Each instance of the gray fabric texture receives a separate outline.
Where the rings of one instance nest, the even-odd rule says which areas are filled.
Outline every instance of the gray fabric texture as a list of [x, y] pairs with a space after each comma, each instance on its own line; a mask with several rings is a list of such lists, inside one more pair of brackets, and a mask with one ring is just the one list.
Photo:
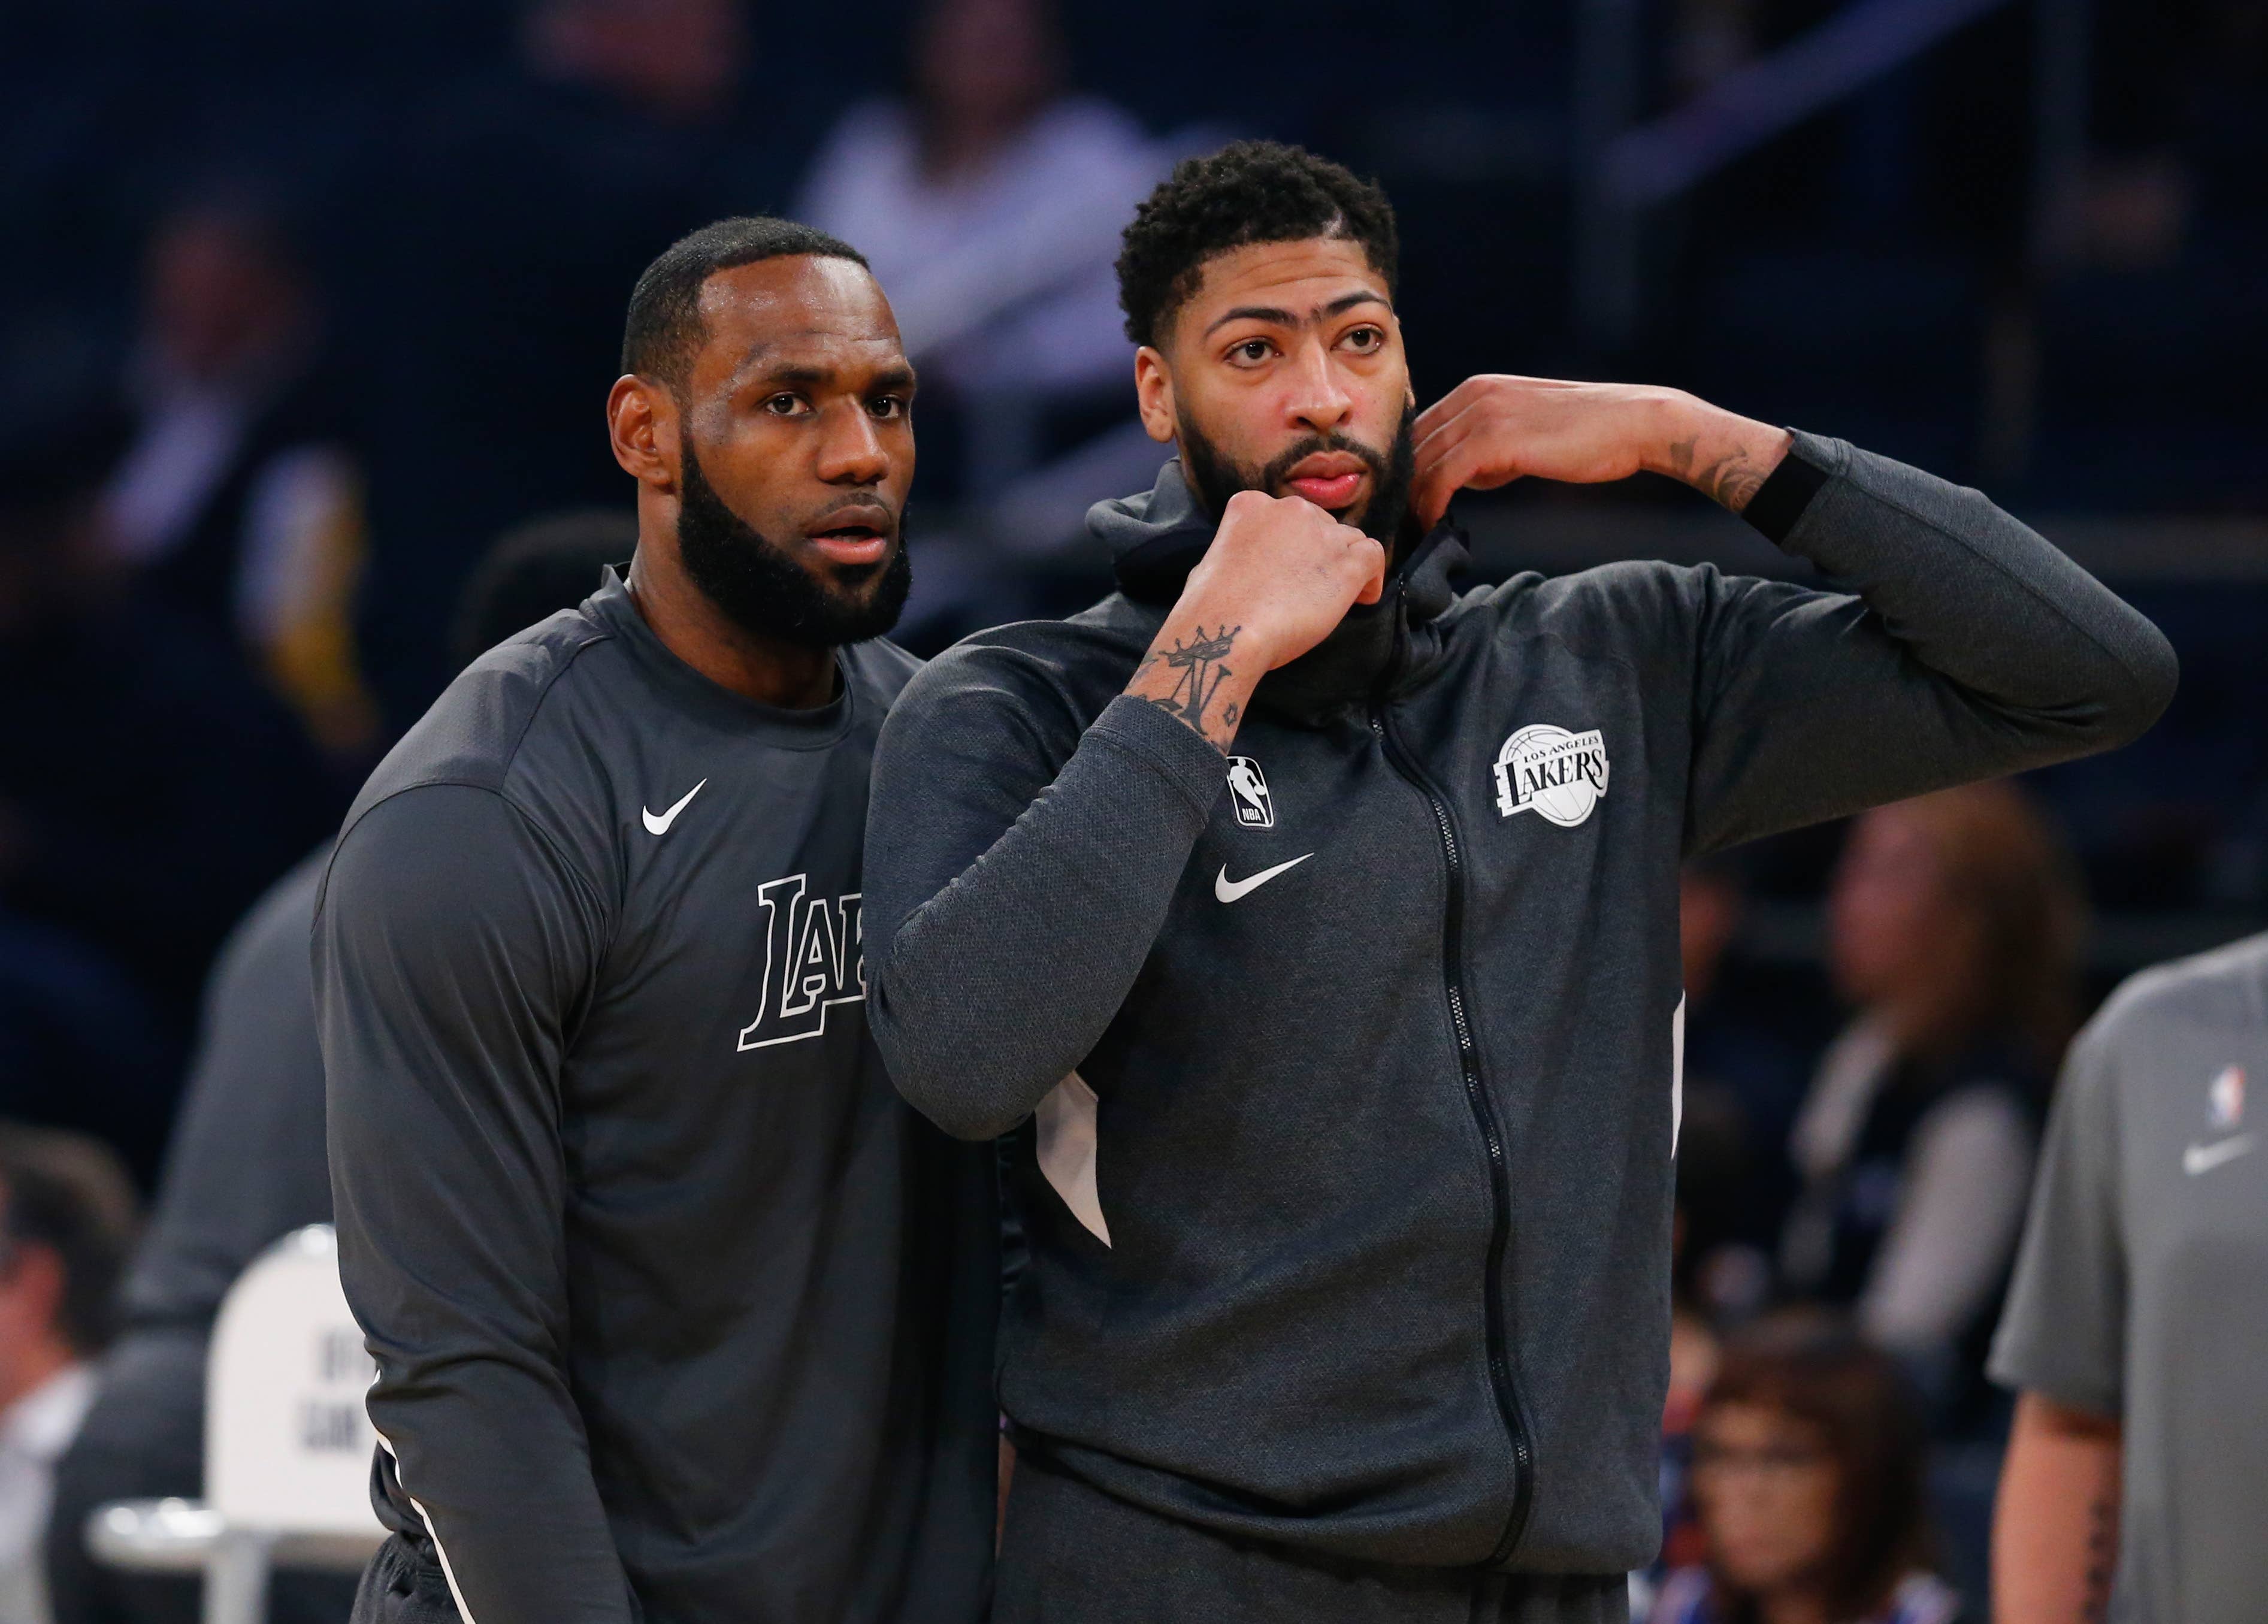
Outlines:
[[811, 712], [749, 704], [675, 659], [613, 579], [593, 599], [483, 655], [381, 765], [350, 812], [319, 904], [313, 942], [342, 1280], [379, 1371], [368, 1406], [383, 1439], [376, 1486], [380, 1517], [423, 1552], [429, 1528], [478, 1624], [827, 1619], [966, 1624], [987, 1598], [997, 1422], [989, 1385], [999, 1266], [991, 1156], [941, 1135], [896, 1098], [865, 1027], [858, 875], [873, 739], [914, 661], [885, 643], [843, 650], [839, 698]]
[[2027, 1230], [1990, 1369], [1998, 1381], [2123, 1422], [2120, 1547], [2111, 1617], [2152, 1624], [2232, 1624], [2260, 1619], [2268, 1591], [2268, 1405], [2262, 1402], [2261, 1358], [2268, 1345], [2268, 935], [2138, 975], [2112, 996], [2074, 1046], [2060, 1084]]
[[[1684, 856], [1935, 788], [2108, 748], [2140, 732], [2171, 695], [2173, 655], [2150, 624], [1984, 497], [1837, 443], [1800, 436], [1795, 451], [1828, 474], [1786, 540], [1848, 588], [1833, 592], [1640, 562], [1452, 594], [1453, 536], [1439, 531], [1399, 562], [1387, 598], [1261, 684], [1233, 748], [1265, 773], [1273, 824], [1239, 823], [1212, 748], [1175, 720], [1120, 695], [1187, 570], [1211, 533], [1173, 464], [1150, 495], [1101, 506], [1090, 524], [1119, 557], [1124, 591], [1068, 621], [1011, 625], [964, 641], [910, 682], [882, 733], [870, 819], [866, 906], [875, 959], [871, 1019], [900, 1089], [949, 1132], [976, 1138], [1015, 1129], [1073, 1066], [1098, 1096], [1096, 1178], [1108, 1246], [1054, 1193], [1021, 1133], [1010, 1178], [1032, 1253], [1003, 1315], [1002, 1405], [1068, 1472], [1123, 1500], [1226, 1534], [1360, 1562], [1605, 1576], [1645, 1564], [1659, 1541], [1653, 1472], [1667, 1365], [1678, 868]], [[1516, 732], [1536, 724], [1602, 736], [1607, 789], [1554, 822], [1535, 805], [1499, 808], [1497, 766]], [[1300, 860], [1233, 904], [1217, 887]]]
[[1359, 1563], [1300, 1555], [1277, 1545], [1225, 1538], [1111, 1498], [1033, 1455], [1017, 1465], [1008, 1501], [993, 1624], [1160, 1624], [1163, 1620], [1246, 1624], [1626, 1624], [1629, 1596], [1625, 1576], [1504, 1575]]
[[124, 1285], [128, 1324], [209, 1326], [228, 1287], [264, 1249], [291, 1231], [331, 1218], [331, 1198], [325, 1149], [324, 1093], [307, 947], [316, 895], [329, 851], [328, 844], [289, 872], [254, 907], [225, 946], [208, 986], [198, 1052], [171, 1142], [153, 1218]]

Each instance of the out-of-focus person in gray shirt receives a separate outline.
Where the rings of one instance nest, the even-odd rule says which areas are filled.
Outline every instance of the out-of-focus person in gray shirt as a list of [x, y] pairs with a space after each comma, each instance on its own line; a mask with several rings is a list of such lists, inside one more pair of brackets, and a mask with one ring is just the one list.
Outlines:
[[2021, 1393], [1994, 1530], [1994, 1618], [2001, 1624], [2110, 1619], [2138, 1624], [2250, 1624], [2268, 1617], [2268, 1149], [2257, 1084], [2268, 1078], [2268, 934], [2136, 976], [2116, 993], [2076, 1042], [2061, 1081], [2015, 1278], [1992, 1356], [1991, 1375]]
[[[863, 101], [849, 110], [823, 144], [802, 187], [798, 217], [858, 243], [892, 296], [909, 355], [922, 369], [925, 395], [942, 384], [970, 408], [1004, 395], [1023, 400], [1106, 393], [1117, 417], [1128, 416], [1125, 385], [1135, 348], [1121, 329], [1114, 265], [1124, 224], [1168, 166], [1168, 157], [1130, 115], [1101, 99], [1070, 90], [1058, 20], [1050, 0], [927, 0], [916, 29], [908, 97]], [[1028, 448], [1000, 447], [994, 455], [1016, 464]]]
[[[322, 1065], [315, 1032], [309, 939], [328, 841], [272, 887], [231, 936], [208, 984], [199, 1051], [172, 1142], [153, 1224], [127, 1275], [122, 1301], [126, 1330], [96, 1371], [83, 1371], [72, 1436], [57, 1444], [54, 1517], [47, 1525], [45, 1560], [55, 1624], [195, 1624], [202, 1584], [194, 1578], [125, 1572], [96, 1564], [84, 1540], [88, 1515], [110, 1500], [202, 1494], [207, 1341], [223, 1298], [241, 1271], [281, 1236], [332, 1217]], [[534, 521], [500, 537], [466, 588], [453, 631], [459, 663], [589, 593], [606, 563], [628, 558], [636, 541], [630, 511], [593, 509]], [[270, 1624], [336, 1624], [350, 1609], [357, 1576], [280, 1571], [270, 1586]]]
[[0, 1128], [0, 1624], [48, 1624], [50, 1615], [40, 1561], [41, 1539], [49, 1521], [57, 1460], [83, 1425], [94, 1385], [90, 1364], [111, 1336], [117, 1283], [138, 1219], [132, 1187], [118, 1155], [96, 1140], [71, 1132], [9, 1125]]

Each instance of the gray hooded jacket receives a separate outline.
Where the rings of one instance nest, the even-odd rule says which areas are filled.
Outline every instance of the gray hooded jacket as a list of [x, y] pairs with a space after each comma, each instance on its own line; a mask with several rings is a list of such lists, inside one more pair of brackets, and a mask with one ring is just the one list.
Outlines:
[[1004, 1311], [1000, 1400], [1023, 1441], [1107, 1493], [1219, 1532], [1367, 1562], [1609, 1575], [1644, 1564], [1657, 1548], [1654, 1466], [1667, 1372], [1670, 1222], [1682, 1027], [1677, 880], [1682, 858], [1897, 798], [2113, 747], [2146, 729], [2173, 692], [2173, 653], [2153, 626], [1984, 496], [1837, 442], [1802, 436], [1749, 516], [1844, 592], [1640, 562], [1452, 594], [1455, 536], [1439, 529], [1400, 562], [1385, 599], [1261, 684], [1228, 762], [1178, 719], [1120, 693], [1214, 528], [1170, 463], [1151, 493], [1094, 510], [1123, 590], [1069, 621], [1011, 625], [969, 638], [914, 677], [879, 742], [864, 874], [873, 1027], [902, 1092], [949, 1132], [974, 1139], [1019, 1130], [1009, 1162], [1032, 1253]]

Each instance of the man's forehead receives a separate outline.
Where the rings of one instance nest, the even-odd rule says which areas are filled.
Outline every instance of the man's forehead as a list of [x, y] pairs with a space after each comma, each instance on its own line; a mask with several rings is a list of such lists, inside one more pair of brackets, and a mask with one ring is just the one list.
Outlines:
[[1386, 282], [1372, 265], [1362, 244], [1340, 239], [1309, 239], [1297, 241], [1247, 245], [1216, 255], [1204, 262], [1201, 283], [1190, 303], [1193, 308], [1254, 304], [1275, 304], [1304, 314], [1308, 306], [1330, 302], [1359, 289], [1368, 290], [1382, 300], [1388, 298]]
[[714, 273], [702, 286], [699, 304], [706, 338], [699, 369], [725, 371], [736, 378], [754, 373], [860, 371], [905, 365], [902, 341], [887, 300], [871, 275], [853, 261], [810, 256], [783, 256]]
[[733, 335], [734, 349], [745, 350], [757, 344], [885, 343], [895, 347], [901, 342], [894, 315], [873, 275], [851, 261], [798, 254], [716, 271], [703, 283], [698, 298], [703, 326], [714, 336]]

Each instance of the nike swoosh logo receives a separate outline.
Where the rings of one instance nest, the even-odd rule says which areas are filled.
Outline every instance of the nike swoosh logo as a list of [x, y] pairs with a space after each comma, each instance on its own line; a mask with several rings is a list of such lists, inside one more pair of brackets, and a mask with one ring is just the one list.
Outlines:
[[642, 814], [644, 827], [650, 834], [659, 836], [668, 832], [679, 814], [705, 784], [705, 777], [682, 797], [659, 815], [642, 807]]
[[1311, 852], [1267, 869], [1241, 880], [1233, 882], [1227, 878], [1225, 864], [1217, 876], [1214, 888], [1217, 900], [1225, 904], [1234, 903], [1278, 876], [1304, 862], [1314, 854]]
[[2186, 1148], [2183, 1160], [2183, 1170], [2190, 1177], [2197, 1177], [2252, 1150], [2255, 1145], [2255, 1137], [2248, 1133], [2210, 1144], [2192, 1143]]

